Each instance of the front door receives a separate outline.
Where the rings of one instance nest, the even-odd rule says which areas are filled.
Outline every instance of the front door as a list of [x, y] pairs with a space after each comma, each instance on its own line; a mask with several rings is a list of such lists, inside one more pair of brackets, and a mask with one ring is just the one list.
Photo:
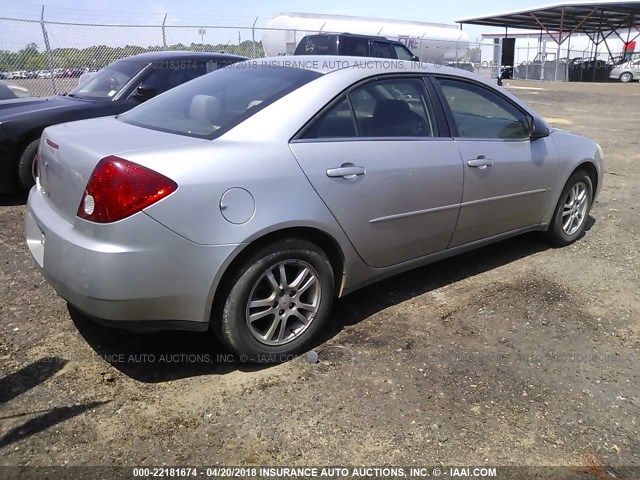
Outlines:
[[464, 170], [464, 190], [459, 220], [450, 246], [457, 246], [521, 228], [539, 224], [551, 198], [551, 179], [555, 178], [558, 167], [558, 156], [551, 138], [530, 139], [529, 121], [526, 114], [508, 100], [487, 88], [473, 82], [442, 77], [436, 79], [450, 112], [456, 130], [455, 141], [463, 160]]

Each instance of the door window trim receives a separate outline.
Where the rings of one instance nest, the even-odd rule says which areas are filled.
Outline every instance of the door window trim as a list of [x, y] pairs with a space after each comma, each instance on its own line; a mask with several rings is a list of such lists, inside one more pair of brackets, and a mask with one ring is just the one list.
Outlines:
[[460, 137], [457, 126], [450, 107], [438, 82], [437, 79], [443, 79], [452, 80], [472, 85], [498, 96], [525, 116], [531, 125], [534, 120], [533, 115], [527, 111], [497, 90], [492, 89], [480, 82], [465, 78], [452, 75], [440, 74], [428, 74], [426, 77], [434, 90], [445, 116], [447, 125], [453, 139], [457, 141], [476, 141], [480, 140], [484, 141], [505, 142], [531, 142], [531, 137], [513, 138], [475, 137]]
[[[288, 143], [316, 143], [339, 142], [370, 141], [446, 141], [452, 140], [446, 118], [435, 89], [425, 80], [426, 74], [418, 73], [391, 73], [389, 74], [379, 74], [362, 79], [343, 90], [309, 119], [290, 139]], [[434, 136], [394, 136], [364, 137], [360, 135], [360, 130], [352, 104], [348, 97], [351, 92], [365, 85], [379, 81], [393, 80], [394, 79], [413, 79], [422, 84], [425, 100], [429, 102], [433, 113], [433, 124]], [[347, 98], [357, 137], [349, 137], [301, 138], [311, 128], [313, 123], [341, 102]]]

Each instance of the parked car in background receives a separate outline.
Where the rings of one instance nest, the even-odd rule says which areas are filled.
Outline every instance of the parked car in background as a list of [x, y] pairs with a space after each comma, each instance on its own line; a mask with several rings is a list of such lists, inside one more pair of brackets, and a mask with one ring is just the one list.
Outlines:
[[97, 73], [85, 83], [79, 85], [67, 95], [6, 101], [0, 105], [0, 191], [28, 190], [34, 183], [32, 171], [33, 162], [37, 152], [41, 133], [47, 126], [70, 121], [122, 113], [156, 95], [208, 72], [245, 59], [244, 57], [214, 53], [201, 53], [172, 51], [147, 53], [119, 60]]
[[609, 77], [610, 79], [619, 80], [624, 83], [627, 83], [633, 81], [640, 80], [640, 59], [635, 60], [630, 60], [614, 66], [610, 73]]
[[457, 68], [473, 73], [475, 72], [475, 68], [472, 62], [466, 61], [458, 60], [460, 61], [448, 62], [447, 61], [446, 66], [450, 67]]
[[87, 70], [80, 68], [71, 68], [69, 69], [65, 69], [62, 76], [65, 78], [78, 78]]
[[601, 148], [591, 139], [548, 127], [540, 117], [516, 97], [476, 75], [448, 67], [422, 67], [416, 62], [393, 62], [391, 67], [356, 68], [359, 58], [309, 56], [300, 60], [314, 69], [290, 68], [284, 57], [254, 60], [194, 80], [121, 115], [48, 127], [42, 135], [37, 186], [29, 194], [25, 224], [28, 247], [47, 279], [64, 299], [89, 316], [123, 328], [213, 330], [229, 348], [255, 362], [282, 361], [305, 350], [325, 327], [333, 300], [376, 280], [530, 230], [545, 231], [550, 241], [566, 246], [583, 235], [592, 203], [601, 189], [604, 174]]
[[26, 71], [12, 71], [6, 73], [6, 79], [25, 79], [26, 77]]
[[12, 99], [30, 97], [30, 93], [28, 89], [19, 85], [18, 85], [3, 81], [0, 81], [0, 100], [8, 100]]
[[359, 35], [347, 33], [340, 34], [320, 34], [310, 35], [303, 37], [296, 48], [294, 55], [336, 55], [370, 57], [384, 58], [417, 61], [418, 59], [403, 43], [378, 36]]

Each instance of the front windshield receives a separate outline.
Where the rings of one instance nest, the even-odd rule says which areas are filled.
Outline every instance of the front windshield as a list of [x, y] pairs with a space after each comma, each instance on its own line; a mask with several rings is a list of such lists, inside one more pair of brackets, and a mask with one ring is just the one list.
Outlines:
[[100, 99], [109, 100], [124, 88], [127, 83], [145, 67], [147, 63], [128, 61], [117, 61], [96, 73], [88, 80], [75, 88], [69, 95], [82, 98]]

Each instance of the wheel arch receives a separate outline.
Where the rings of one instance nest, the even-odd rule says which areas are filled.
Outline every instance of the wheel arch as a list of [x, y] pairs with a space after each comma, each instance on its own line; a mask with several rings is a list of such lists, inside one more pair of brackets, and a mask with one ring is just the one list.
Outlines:
[[633, 81], [637, 79], [637, 76], [631, 70], [627, 70], [620, 73], [618, 77], [621, 81], [622, 80], [622, 76], [628, 74], [631, 76], [631, 81]]
[[338, 296], [342, 290], [346, 265], [344, 253], [338, 241], [328, 233], [316, 227], [302, 226], [288, 227], [265, 233], [255, 238], [236, 254], [234, 258], [229, 262], [214, 289], [209, 318], [210, 322], [215, 315], [220, 313], [221, 308], [224, 303], [224, 296], [231, 286], [230, 280], [237, 268], [256, 250], [268, 244], [279, 240], [292, 238], [309, 241], [319, 247], [327, 256], [334, 272], [335, 284], [335, 295]]
[[567, 179], [571, 177], [574, 173], [580, 170], [584, 170], [589, 176], [592, 183], [592, 187], [594, 198], [599, 186], [599, 181], [598, 170], [595, 164], [591, 161], [588, 160], [583, 162], [576, 166]]

